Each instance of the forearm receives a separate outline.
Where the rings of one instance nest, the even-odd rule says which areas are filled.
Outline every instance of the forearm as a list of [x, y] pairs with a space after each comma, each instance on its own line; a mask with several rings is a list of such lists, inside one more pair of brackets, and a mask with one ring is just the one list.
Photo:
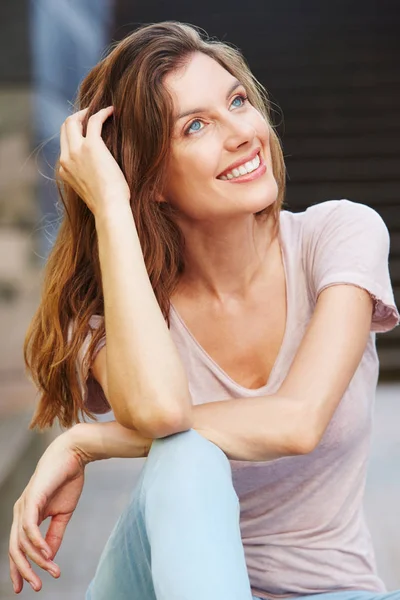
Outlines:
[[[193, 428], [206, 438], [221, 448], [230, 459], [245, 461], [267, 461], [286, 456], [302, 454], [312, 450], [312, 443], [305, 431], [305, 410], [299, 401], [276, 395], [266, 397], [246, 398], [219, 401], [193, 406]], [[142, 435], [137, 430], [125, 427], [115, 421], [104, 423], [80, 423], [64, 434], [69, 437], [69, 442], [82, 456], [86, 462], [116, 457], [125, 458], [146, 457], [154, 439]], [[312, 431], [311, 415], [308, 431]]]
[[144, 423], [160, 418], [173, 419], [183, 417], [182, 421], [190, 428], [191, 405], [186, 374], [178, 353], [156, 299], [147, 272], [131, 209], [129, 203], [96, 215], [96, 229], [98, 237], [100, 263], [103, 287], [107, 341], [107, 375], [109, 392], [114, 412], [118, 421], [127, 426], [135, 426], [139, 418]]
[[312, 451], [314, 442], [311, 438], [313, 429], [311, 421], [307, 424], [304, 405], [297, 400], [277, 395], [260, 397], [226, 400], [193, 406], [193, 428], [221, 448], [228, 457], [233, 460], [250, 461], [267, 461], [286, 456], [302, 454]]
[[144, 436], [136, 430], [124, 427], [116, 421], [102, 423], [80, 423], [76, 425], [64, 434], [68, 437], [69, 445], [75, 449], [86, 463], [109, 458], [139, 458], [147, 456], [153, 439]]

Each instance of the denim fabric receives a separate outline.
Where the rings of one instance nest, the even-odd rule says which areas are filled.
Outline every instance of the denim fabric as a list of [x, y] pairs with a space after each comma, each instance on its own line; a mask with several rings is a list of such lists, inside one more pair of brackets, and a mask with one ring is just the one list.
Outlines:
[[[190, 430], [154, 441], [130, 501], [117, 523], [102, 553], [95, 576], [86, 593], [87, 600], [261, 600], [252, 596], [240, 531], [240, 508], [238, 498], [233, 486], [230, 463], [221, 449], [194, 430]], [[301, 600], [400, 600], [400, 592], [381, 594], [354, 591], [303, 596]]]
[[222, 450], [191, 428], [187, 431], [154, 441], [130, 502], [117, 523], [104, 549], [94, 578], [86, 594], [86, 600], [222, 600], [254, 600], [251, 592], [239, 526], [240, 510], [238, 498], [232, 484], [230, 463]]
[[400, 600], [400, 590], [386, 593], [381, 593], [361, 591], [349, 591], [335, 592], [297, 597], [302, 600]]

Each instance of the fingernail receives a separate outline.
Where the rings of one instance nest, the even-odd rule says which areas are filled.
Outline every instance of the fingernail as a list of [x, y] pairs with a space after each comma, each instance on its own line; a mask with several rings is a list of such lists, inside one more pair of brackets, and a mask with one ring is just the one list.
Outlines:
[[37, 588], [36, 584], [31, 581], [29, 582], [34, 591], [37, 591]]

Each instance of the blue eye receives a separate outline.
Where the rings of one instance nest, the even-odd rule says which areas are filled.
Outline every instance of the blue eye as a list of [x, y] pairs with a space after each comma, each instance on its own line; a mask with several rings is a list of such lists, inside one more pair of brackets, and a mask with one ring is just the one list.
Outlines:
[[235, 106], [239, 107], [242, 106], [247, 99], [247, 97], [243, 95], [238, 95], [233, 99], [232, 103], [232, 105], [235, 101], [240, 100], [241, 104]]
[[200, 128], [198, 127], [193, 127], [194, 125], [202, 123], [198, 120], [194, 120], [196, 121], [193, 121], [186, 131], [188, 133], [192, 131], [196, 132], [200, 130]]

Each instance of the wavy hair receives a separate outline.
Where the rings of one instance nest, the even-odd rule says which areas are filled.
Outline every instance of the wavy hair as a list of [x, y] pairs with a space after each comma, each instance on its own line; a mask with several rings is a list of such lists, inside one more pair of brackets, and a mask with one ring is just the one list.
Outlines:
[[[162, 188], [166, 177], [173, 122], [172, 99], [162, 82], [167, 74], [185, 65], [193, 53], [202, 52], [215, 60], [245, 86], [250, 103], [257, 108], [269, 123], [273, 172], [278, 184], [278, 196], [275, 203], [256, 214], [256, 218], [265, 218], [273, 214], [277, 231], [285, 190], [285, 168], [281, 145], [270, 118], [271, 108], [266, 91], [253, 75], [239, 50], [228, 44], [211, 38], [194, 26], [173, 21], [167, 21], [141, 27], [120, 41], [111, 45], [107, 54], [90, 71], [80, 84], [76, 99], [76, 111], [88, 107], [84, 128], [89, 117], [104, 107], [114, 105], [114, 115], [103, 124], [102, 135], [104, 141], [121, 168], [131, 191], [131, 207], [151, 284], [163, 315], [169, 325], [170, 298], [184, 269], [183, 260], [184, 238], [174, 219], [174, 210], [168, 203], [153, 201]], [[83, 404], [76, 367], [79, 350], [89, 330], [89, 318], [95, 314], [104, 316], [103, 293], [94, 216], [76, 192], [59, 177], [59, 158], [55, 168], [55, 179], [64, 210], [57, 236], [45, 266], [41, 300], [27, 331], [24, 343], [24, 360], [32, 380], [41, 393], [38, 405], [30, 426], [44, 428], [53, 424], [55, 418], [67, 428], [86, 416], [95, 418]], [[89, 365], [96, 345], [105, 334], [104, 320], [94, 333], [88, 349]], [[69, 339], [68, 333], [71, 322], [74, 326], [73, 337]]]

